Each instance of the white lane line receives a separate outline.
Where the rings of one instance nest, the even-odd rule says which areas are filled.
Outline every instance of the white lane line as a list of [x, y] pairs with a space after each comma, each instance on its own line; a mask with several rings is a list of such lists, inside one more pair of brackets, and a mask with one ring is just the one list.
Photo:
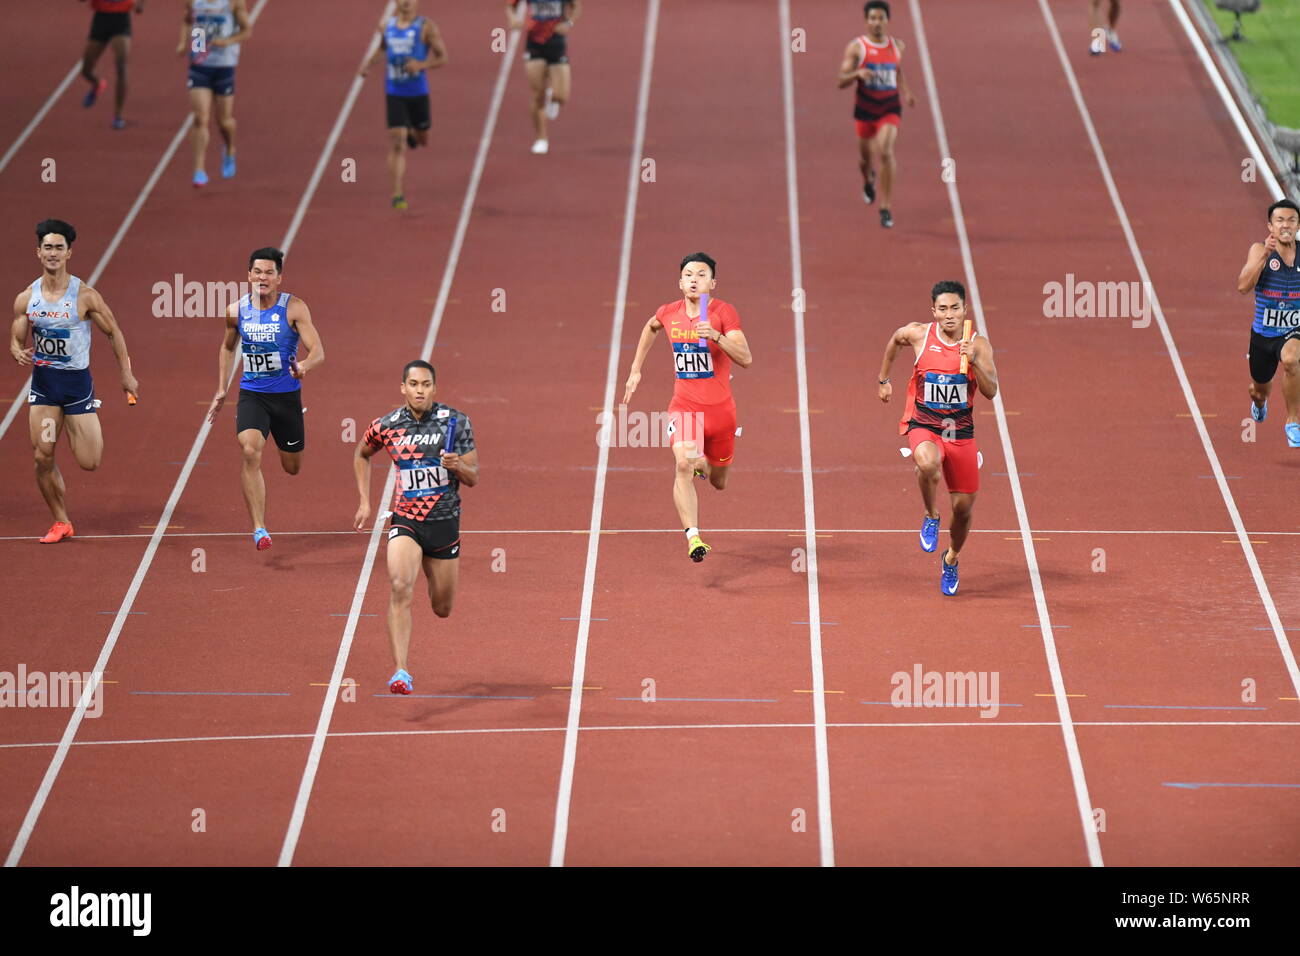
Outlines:
[[[1134, 535], [1149, 536], [1172, 535], [1203, 535], [1218, 536], [1234, 534], [1233, 530], [1203, 531], [1159, 529], [1137, 530], [1093, 529], [1035, 529], [1035, 535]], [[460, 531], [464, 535], [588, 535], [590, 529], [473, 529]], [[806, 528], [711, 528], [712, 535], [737, 533], [798, 535], [806, 532]], [[916, 534], [916, 528], [876, 529], [815, 528], [818, 535], [848, 534]], [[164, 538], [247, 537], [248, 531], [229, 532], [165, 532]], [[681, 534], [680, 529], [621, 529], [601, 528], [601, 534]], [[333, 531], [277, 531], [275, 536], [333, 535], [355, 537], [356, 532], [352, 530]], [[97, 534], [77, 535], [77, 540], [149, 538], [151, 534], [136, 533], [132, 534]], [[1256, 530], [1248, 533], [1254, 536], [1274, 537], [1285, 536], [1300, 536], [1300, 531], [1274, 531]], [[971, 534], [1019, 534], [1020, 528], [1004, 529], [971, 529]], [[34, 535], [0, 536], [0, 541], [33, 541]]]
[[43, 120], [54, 104], [80, 72], [81, 68], [81, 61], [77, 61], [71, 68], [30, 121], [0, 159], [0, 173], [4, 170], [17, 152]]
[[[993, 400], [1022, 542], [1063, 737], [1079, 816], [1090, 865], [1101, 866], [1103, 862], [1082, 762], [1060, 665], [1031, 530], [1013, 450], [1002, 395], [1000, 390]], [[955, 181], [949, 181], [946, 185], [958, 237], [963, 265], [969, 281], [970, 298], [979, 332], [987, 337], [987, 330], [959, 192]], [[941, 157], [951, 156], [918, 0], [908, 0], [916, 26], [918, 50], [933, 111], [934, 123]]]
[[[571, 689], [556, 803], [550, 861], [551, 867], [564, 865], [586, 661], [610, 444], [602, 441], [599, 448], [587, 545], [586, 563], [570, 685]], [[635, 218], [660, 6], [659, 0], [648, 0], [635, 119], [634, 141], [631, 151], [614, 311], [610, 335], [605, 388], [602, 406], [604, 414], [612, 418], [629, 279]]]
[[1268, 161], [1265, 157], [1256, 138], [1236, 102], [1210, 58], [1200, 33], [1192, 23], [1179, 0], [1169, 0], [1170, 5], [1193, 46], [1201, 63], [1229, 113], [1234, 125], [1247, 148], [1258, 172], [1262, 173], [1271, 189], [1273, 198], [1282, 198], [1286, 193], [1274, 174]]
[[[86, 282], [92, 287], [97, 284], [122, 241], [191, 127], [193, 122], [193, 116], [191, 112], [184, 119], [124, 218]], [[29, 375], [0, 423], [0, 439], [2, 439], [17, 415], [19, 408], [25, 406], [29, 395], [31, 379]], [[255, 24], [269, 0], [260, 0], [250, 15], [250, 25]]]
[[[68, 751], [98, 686], [137, 596], [159, 547], [165, 530], [185, 489], [211, 428], [205, 417], [148, 543], [92, 670], [95, 677], [86, 684], [78, 703], [69, 719], [57, 749], [22, 822], [6, 860], [5, 866], [17, 866], [66, 758]], [[299, 210], [309, 204], [314, 196], [314, 184], [305, 190], [299, 202]], [[349, 110], [356, 97], [351, 95], [344, 105]], [[372, 36], [367, 56], [378, 41]], [[254, 17], [264, 8], [265, 0], [253, 12]], [[280, 246], [288, 253], [289, 243], [283, 242]], [[326, 149], [333, 149], [333, 140], [326, 143]], [[356, 77], [354, 86], [361, 80]]]
[[[439, 736], [479, 734], [562, 733], [569, 729], [564, 726], [549, 727], [477, 728], [375, 731], [329, 732], [328, 738]], [[143, 745], [311, 739], [314, 735], [309, 733], [74, 741], [74, 747]], [[716, 730], [721, 729], [812, 729], [816, 724], [805, 722], [787, 723], [675, 724], [639, 725], [591, 725], [579, 727], [579, 732]], [[831, 728], [1043, 727], [1060, 727], [1057, 721], [980, 721], [962, 722], [953, 721], [911, 722], [830, 722], [825, 725]], [[1077, 721], [1075, 727], [1300, 727], [1299, 721]], [[59, 742], [0, 743], [0, 750], [32, 749], [57, 747]]]
[[[376, 520], [369, 539], [364, 563], [358, 577], [351, 606], [319, 717], [278, 860], [278, 866], [291, 866], [301, 832], [332, 716], [338, 697], [365, 595], [376, 558], [379, 541], [384, 531], [384, 521]], [[431, 355], [456, 269], [501, 108], [510, 71], [519, 41], [519, 31], [512, 31], [507, 49], [500, 63], [492, 96], [463, 200], [454, 240], [448, 254], [439, 295], [430, 319], [420, 355]], [[394, 470], [390, 467], [380, 501], [389, 502], [394, 490]]]
[[1039, 5], [1121, 227], [1131, 256], [1148, 296], [1150, 310], [1156, 321], [1204, 450], [1261, 600], [1293, 687], [1300, 697], [1300, 670], [1254, 551], [1252, 543], [1229, 487], [1183, 364], [1120, 195], [1075, 74], [1067, 56], [1056, 24], [1046, 0], [1039, 0]]
[[804, 535], [807, 560], [806, 574], [809, 611], [809, 632], [818, 812], [818, 829], [821, 866], [834, 866], [834, 850], [827, 734], [817, 551], [817, 535], [815, 514], [808, 392], [803, 280], [797, 173], [789, 0], [779, 0], [779, 43], [781, 52], [786, 174], [795, 348], [805, 526]]

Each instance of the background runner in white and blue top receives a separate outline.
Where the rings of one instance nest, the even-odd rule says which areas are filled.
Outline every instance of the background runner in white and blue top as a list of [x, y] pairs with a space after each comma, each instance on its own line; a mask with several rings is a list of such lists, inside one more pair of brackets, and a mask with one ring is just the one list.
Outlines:
[[1285, 431], [1289, 447], [1300, 447], [1300, 262], [1296, 255], [1296, 236], [1300, 223], [1300, 206], [1289, 199], [1282, 199], [1268, 207], [1267, 218], [1269, 233], [1265, 241], [1252, 244], [1238, 280], [1238, 290], [1242, 295], [1254, 292], [1255, 306], [1248, 357], [1251, 379], [1252, 419], [1262, 422], [1267, 414], [1267, 401], [1279, 361], [1283, 367], [1283, 392], [1287, 408]]
[[209, 128], [214, 100], [216, 104], [217, 123], [223, 140], [222, 177], [231, 179], [236, 173], [235, 119], [234, 114], [235, 70], [239, 61], [241, 46], [252, 35], [251, 22], [245, 0], [184, 0], [185, 9], [177, 55], [188, 55], [189, 67], [187, 82], [194, 119], [191, 135], [194, 161], [193, 186], [200, 187], [208, 183], [204, 160], [209, 138]]
[[[65, 221], [50, 219], [36, 225], [37, 255], [43, 269], [42, 276], [16, 296], [10, 346], [11, 355], [20, 367], [33, 367], [28, 399], [30, 435], [34, 451], [37, 485], [55, 520], [42, 542], [53, 543], [73, 536], [73, 527], [65, 505], [65, 483], [54, 459], [58, 435], [66, 429], [74, 457], [82, 470], [95, 471], [102, 458], [103, 440], [89, 365], [92, 321], [109, 338], [119, 367], [120, 383], [132, 405], [138, 396], [138, 383], [133, 376], [124, 338], [112, 313], [100, 294], [67, 271], [77, 231]], [[27, 347], [29, 331], [34, 344]]]
[[[254, 544], [259, 551], [271, 547], [271, 539], [265, 527], [266, 492], [260, 461], [268, 432], [274, 438], [284, 472], [295, 476], [300, 470], [305, 438], [300, 380], [324, 360], [323, 346], [304, 300], [280, 291], [284, 253], [270, 246], [250, 253], [248, 281], [252, 292], [227, 308], [224, 338], [218, 361], [218, 388], [208, 413], [208, 423], [214, 422], [223, 403], [237, 346], [242, 342], [243, 365], [236, 419], [236, 436], [242, 451], [241, 487], [253, 527]], [[307, 351], [298, 359], [299, 344]]]
[[386, 118], [389, 140], [387, 164], [392, 184], [392, 207], [401, 211], [408, 207], [404, 194], [405, 149], [428, 144], [431, 115], [427, 71], [445, 65], [448, 58], [444, 43], [436, 23], [417, 13], [417, 0], [397, 0], [395, 16], [381, 17], [378, 25], [379, 45], [372, 57], [362, 64], [359, 75], [365, 78], [372, 64], [385, 61]]

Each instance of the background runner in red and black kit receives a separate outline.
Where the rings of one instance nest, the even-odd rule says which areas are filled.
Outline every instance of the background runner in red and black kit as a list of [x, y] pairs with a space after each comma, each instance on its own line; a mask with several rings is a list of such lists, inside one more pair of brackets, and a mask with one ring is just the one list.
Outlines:
[[548, 153], [548, 122], [558, 118], [561, 106], [568, 101], [571, 88], [571, 77], [566, 38], [581, 14], [581, 0], [506, 0], [507, 21], [511, 29], [526, 28], [524, 60], [530, 95], [529, 109], [536, 137], [531, 148], [532, 154]]
[[393, 500], [390, 536], [408, 535], [420, 543], [424, 556], [439, 559], [457, 558], [459, 554], [460, 478], [439, 464], [450, 419], [456, 418], [454, 453], [463, 456], [476, 449], [472, 427], [466, 415], [448, 406], [435, 403], [428, 413], [419, 419], [406, 404], [372, 422], [361, 440], [372, 449], [386, 451], [393, 459], [399, 478]]
[[127, 89], [127, 67], [132, 33], [131, 12], [143, 12], [144, 0], [89, 0], [93, 13], [89, 35], [83, 56], [82, 76], [91, 86], [83, 100], [83, 106], [90, 108], [107, 86], [107, 80], [97, 74], [96, 65], [106, 47], [113, 46], [116, 70], [115, 107], [112, 127], [119, 130], [125, 126], [122, 115]]

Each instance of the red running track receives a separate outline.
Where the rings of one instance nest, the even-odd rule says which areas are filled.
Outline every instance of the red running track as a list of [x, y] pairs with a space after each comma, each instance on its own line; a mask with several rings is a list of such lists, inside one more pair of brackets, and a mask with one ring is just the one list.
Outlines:
[[[0, 831], [25, 864], [715, 864], [1295, 864], [1297, 690], [1263, 605], [1267, 593], [1283, 627], [1296, 627], [1295, 528], [1273, 501], [1294, 466], [1273, 419], [1243, 443], [1245, 309], [1230, 283], [1269, 196], [1239, 179], [1242, 146], [1166, 5], [1125, 10], [1125, 53], [1089, 59], [1078, 4], [1050, 4], [1131, 226], [1265, 584], [1257, 587], [1157, 323], [1044, 317], [1044, 283], [1140, 279], [1041, 10], [1033, 1], [974, 46], [977, 11], [955, 0], [925, 3], [925, 34], [951, 157], [940, 151], [914, 11], [895, 5], [917, 103], [902, 126], [896, 229], [886, 235], [856, 195], [848, 94], [833, 91], [839, 50], [860, 27], [855, 8], [794, 0], [788, 25], [805, 31], [806, 51], [791, 54], [800, 241], [791, 247], [779, 4], [630, 4], [589, 9], [573, 38], [575, 93], [543, 158], [529, 156], [522, 72], [513, 64], [461, 248], [453, 240], [497, 78], [496, 8], [438, 12], [453, 62], [435, 76], [435, 148], [410, 156], [410, 214], [387, 210], [378, 84], [366, 83], [314, 192], [305, 192], [381, 7], [347, 4], [326, 30], [291, 0], [269, 0], [240, 70], [241, 176], [194, 196], [182, 144], [98, 282], [126, 328], [143, 393], [134, 410], [117, 401], [108, 349], [94, 349], [108, 450], [99, 473], [67, 475], [80, 540], [33, 552], [46, 515], [31, 486], [23, 415], [0, 441], [5, 562], [14, 583], [0, 669], [90, 670], [144, 558], [144, 571], [105, 673], [104, 716], [82, 722], [28, 835], [19, 836], [67, 723], [68, 710], [4, 710]], [[417, 609], [413, 698], [388, 696], [383, 556], [366, 575], [368, 537], [351, 534], [350, 431], [398, 403], [396, 373], [434, 327], [440, 398], [470, 413], [482, 447], [483, 483], [465, 494], [466, 549], [458, 607], [447, 622]], [[330, 359], [304, 386], [312, 453], [293, 480], [266, 467], [274, 550], [258, 555], [247, 542], [229, 408], [200, 448], [155, 554], [147, 546], [202, 423], [220, 320], [153, 318], [154, 282], [238, 278], [248, 249], [283, 238], [306, 197], [285, 283], [311, 305]], [[731, 487], [702, 493], [702, 521], [715, 550], [701, 567], [683, 560], [670, 500], [667, 450], [613, 448], [604, 466], [594, 439], [615, 331], [618, 394], [643, 318], [674, 294], [676, 261], [700, 247], [719, 259], [719, 295], [738, 306], [757, 360], [734, 379], [743, 430]], [[956, 601], [937, 594], [935, 560], [913, 544], [919, 503], [890, 408], [876, 402], [872, 377], [889, 331], [924, 314], [930, 284], [965, 272], [947, 184], [936, 173], [952, 157], [979, 301], [1001, 372], [1007, 428], [982, 404], [983, 487]], [[174, 25], [138, 17], [129, 136], [88, 125], [74, 84], [0, 177], [12, 222], [36, 221], [56, 197], [82, 232], [76, 262], [97, 261], [185, 116], [177, 62], [160, 54]], [[1001, 710], [889, 708], [892, 674], [923, 669], [997, 673]], [[354, 698], [335, 705], [310, 791], [301, 783], [357, 588], [360, 613], [342, 674], [359, 682]], [[637, 126], [643, 39], [657, 9], [643, 134], [655, 179], [638, 183], [631, 233], [624, 220]], [[657, 411], [669, 395], [666, 350], [653, 352], [632, 410]], [[31, 278], [26, 233], [14, 225], [1, 265], [14, 291]], [[311, 68], [287, 72], [264, 51], [295, 36]], [[802, 354], [790, 305], [796, 255], [808, 304]], [[1068, 709], [1057, 707], [1041, 612], [1050, 623]], [[28, 185], [43, 156], [58, 158], [60, 178], [46, 193]], [[1013, 450], [1025, 517], [1017, 514], [1003, 437]], [[800, 444], [806, 410], [812, 478], [806, 485]], [[996, 115], [983, 77], [998, 62]], [[6, 116], [32, 107], [8, 87]], [[345, 158], [358, 160], [356, 184], [337, 175]], [[295, 800], [306, 814], [288, 842]]]

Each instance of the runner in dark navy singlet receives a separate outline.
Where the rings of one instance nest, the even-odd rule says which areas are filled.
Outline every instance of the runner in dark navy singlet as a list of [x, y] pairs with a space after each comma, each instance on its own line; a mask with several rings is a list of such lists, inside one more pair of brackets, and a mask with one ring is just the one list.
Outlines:
[[354, 468], [360, 500], [352, 525], [361, 533], [370, 517], [370, 459], [381, 450], [391, 457], [397, 477], [386, 556], [392, 589], [387, 617], [387, 627], [396, 670], [389, 682], [391, 693], [410, 694], [414, 685], [407, 668], [412, 619], [411, 606], [415, 581], [423, 568], [432, 609], [440, 619], [450, 616], [458, 582], [460, 547], [460, 485], [472, 487], [478, 483], [478, 459], [472, 426], [464, 412], [436, 402], [435, 370], [429, 363], [419, 359], [404, 366], [400, 390], [406, 403], [372, 422], [355, 449]]
[[[284, 253], [272, 247], [263, 247], [250, 254], [248, 280], [252, 291], [227, 308], [225, 334], [219, 356], [219, 384], [206, 420], [214, 423], [226, 397], [231, 365], [242, 342], [243, 366], [236, 417], [236, 436], [243, 454], [241, 486], [252, 523], [254, 543], [258, 551], [271, 548], [271, 538], [265, 527], [266, 491], [260, 461], [268, 432], [275, 440], [284, 472], [298, 475], [305, 443], [301, 383], [306, 374], [325, 360], [323, 346], [305, 302], [296, 296], [280, 292]], [[297, 354], [300, 342], [307, 352], [300, 361]]]
[[1300, 262], [1297, 258], [1296, 234], [1300, 224], [1300, 206], [1287, 198], [1271, 204], [1267, 212], [1269, 234], [1264, 241], [1252, 244], [1245, 264], [1239, 276], [1237, 288], [1242, 295], [1254, 292], [1255, 306], [1248, 356], [1251, 378], [1251, 417], [1259, 423], [1265, 419], [1272, 380], [1280, 363], [1283, 368], [1283, 392], [1287, 408], [1284, 429], [1289, 447], [1300, 447], [1300, 320]]

